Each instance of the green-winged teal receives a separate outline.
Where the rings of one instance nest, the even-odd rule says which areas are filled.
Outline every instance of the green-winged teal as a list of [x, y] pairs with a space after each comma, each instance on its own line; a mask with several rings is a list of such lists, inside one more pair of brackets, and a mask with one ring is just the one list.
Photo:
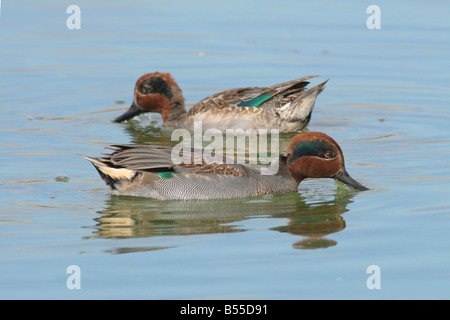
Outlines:
[[138, 114], [146, 112], [157, 112], [161, 114], [165, 126], [171, 127], [193, 129], [194, 121], [202, 121], [202, 127], [204, 131], [211, 128], [222, 130], [229, 129], [277, 129], [283, 132], [299, 131], [306, 127], [311, 117], [317, 95], [325, 88], [327, 80], [308, 90], [305, 89], [309, 82], [305, 80], [318, 76], [310, 76], [266, 87], [252, 87], [231, 89], [210, 96], [195, 104], [188, 112], [185, 108], [185, 100], [181, 90], [170, 74], [156, 72], [144, 75], [138, 79], [135, 86], [133, 103], [125, 113], [115, 119], [116, 122], [121, 122], [132, 118]]
[[146, 197], [162, 200], [217, 199], [250, 197], [258, 195], [296, 192], [301, 181], [306, 178], [334, 178], [358, 190], [368, 189], [350, 177], [345, 168], [343, 153], [339, 145], [330, 137], [324, 133], [314, 132], [297, 134], [292, 140], [286, 154], [279, 156], [278, 171], [272, 175], [263, 175], [260, 168], [234, 163], [230, 164], [226, 161], [220, 163], [216, 162], [208, 162], [203, 159], [199, 163], [191, 161], [187, 163], [175, 164], [172, 160], [172, 148], [163, 146], [141, 145], [116, 145], [109, 147], [114, 152], [102, 158], [86, 157], [95, 167], [103, 179], [110, 188], [113, 194]]

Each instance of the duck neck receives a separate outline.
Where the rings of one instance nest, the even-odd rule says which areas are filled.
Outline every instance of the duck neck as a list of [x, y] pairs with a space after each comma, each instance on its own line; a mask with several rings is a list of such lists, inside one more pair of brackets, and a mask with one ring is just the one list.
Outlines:
[[291, 178], [297, 183], [297, 185], [301, 183], [306, 177], [302, 172], [304, 172], [303, 168], [301, 166], [299, 167], [300, 164], [296, 162], [291, 163], [290, 161], [289, 163], [289, 157], [283, 156], [284, 164], [285, 164], [286, 170]]
[[181, 121], [186, 117], [187, 113], [187, 112], [184, 106], [184, 102], [176, 102], [171, 104], [170, 109], [165, 112], [161, 113], [163, 120], [166, 125], [169, 125]]
[[289, 161], [287, 157], [283, 155], [280, 155], [279, 162], [279, 174], [283, 174], [282, 175], [294, 180], [297, 185], [298, 186], [305, 177], [301, 175], [296, 174], [288, 165], [287, 161]]

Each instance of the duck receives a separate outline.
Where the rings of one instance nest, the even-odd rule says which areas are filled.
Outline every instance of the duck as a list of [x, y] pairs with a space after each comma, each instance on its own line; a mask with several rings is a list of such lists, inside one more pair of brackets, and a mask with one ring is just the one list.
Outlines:
[[170, 73], [153, 72], [145, 74], [138, 79], [135, 85], [133, 104], [122, 114], [113, 120], [118, 123], [129, 120], [142, 113], [151, 112], [161, 113], [164, 127], [183, 128], [193, 131], [195, 122], [201, 121], [203, 131], [210, 129], [217, 129], [223, 131], [227, 129], [257, 130], [262, 129], [276, 129], [282, 132], [293, 132], [303, 130], [309, 123], [317, 96], [324, 90], [327, 80], [308, 90], [305, 87], [310, 83], [306, 81], [319, 75], [313, 75], [265, 87], [256, 87], [236, 88], [217, 93], [207, 97], [192, 106], [188, 112], [185, 108], [185, 99], [180, 88]]
[[305, 178], [331, 178], [340, 181], [356, 190], [370, 190], [352, 178], [346, 170], [343, 153], [338, 143], [325, 133], [317, 132], [304, 132], [293, 137], [285, 153], [277, 157], [277, 170], [269, 174], [263, 172], [263, 166], [253, 166], [236, 162], [224, 157], [221, 161], [212, 161], [203, 154], [193, 149], [182, 150], [188, 155], [189, 151], [193, 157], [187, 157], [185, 161], [174, 161], [172, 154], [173, 148], [168, 146], [154, 145], [112, 145], [106, 148], [114, 151], [102, 157], [83, 157], [91, 162], [114, 196], [119, 195], [143, 197], [159, 200], [204, 200], [245, 198], [268, 194], [277, 194], [298, 192], [298, 186]]

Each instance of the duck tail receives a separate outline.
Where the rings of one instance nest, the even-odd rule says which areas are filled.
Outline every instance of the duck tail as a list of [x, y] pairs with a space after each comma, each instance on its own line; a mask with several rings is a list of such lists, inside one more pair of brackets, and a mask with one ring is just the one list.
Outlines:
[[310, 96], [315, 100], [316, 97], [325, 89], [326, 85], [329, 80], [327, 80], [319, 84], [307, 91], [300, 97], [303, 98]]
[[299, 97], [293, 101], [287, 106], [282, 107], [281, 109], [285, 108], [285, 112], [281, 113], [283, 120], [294, 122], [299, 121], [303, 122], [304, 127], [309, 123], [317, 96], [325, 89], [328, 79], [307, 91]]
[[135, 179], [136, 175], [138, 174], [136, 171], [120, 167], [113, 164], [106, 158], [97, 158], [80, 155], [85, 159], [91, 162], [92, 164], [106, 184], [112, 190], [118, 190], [119, 186], [120, 186], [122, 181], [126, 180], [130, 181]]

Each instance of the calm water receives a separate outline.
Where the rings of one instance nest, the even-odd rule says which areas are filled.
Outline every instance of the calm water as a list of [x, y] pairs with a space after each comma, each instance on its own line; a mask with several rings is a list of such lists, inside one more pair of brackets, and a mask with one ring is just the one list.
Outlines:
[[[381, 11], [381, 30], [369, 30], [366, 26], [368, 4], [357, 1], [321, 1], [317, 4], [306, 1], [240, 1], [232, 2], [194, 1], [130, 1], [119, 4], [105, 1], [72, 1], [81, 8], [81, 30], [66, 28], [68, 1], [2, 1], [0, 19], [0, 298], [91, 299], [102, 298], [123, 299], [387, 299], [450, 298], [450, 231], [450, 120], [449, 101], [450, 5], [445, 1], [377, 1]], [[308, 180], [301, 184], [298, 193], [239, 200], [190, 202], [159, 202], [146, 199], [111, 196], [91, 165], [78, 154], [99, 155], [107, 144], [140, 142], [170, 144], [170, 131], [161, 129], [161, 118], [152, 114], [152, 127], [143, 127], [137, 122], [118, 124], [111, 122], [131, 102], [134, 83], [143, 73], [154, 71], [172, 72], [190, 104], [226, 88], [245, 86], [263, 86], [312, 74], [322, 75], [317, 81], [331, 79], [317, 101], [309, 130], [326, 132], [342, 145], [350, 174], [372, 190], [356, 193], [330, 180]], [[69, 290], [66, 285], [69, 265], [78, 265], [81, 271], [81, 290]], [[381, 289], [367, 289], [369, 265], [380, 267]], [[281, 145], [285, 147], [292, 135], [282, 135]]]

